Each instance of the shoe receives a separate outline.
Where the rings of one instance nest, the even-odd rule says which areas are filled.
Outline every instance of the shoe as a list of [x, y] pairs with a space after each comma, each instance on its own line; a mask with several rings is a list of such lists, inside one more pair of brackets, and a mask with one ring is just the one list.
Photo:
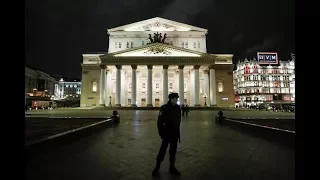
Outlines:
[[158, 162], [157, 162], [156, 166], [152, 172], [152, 175], [157, 175], [158, 171], [159, 173], [160, 165], [162, 163]]

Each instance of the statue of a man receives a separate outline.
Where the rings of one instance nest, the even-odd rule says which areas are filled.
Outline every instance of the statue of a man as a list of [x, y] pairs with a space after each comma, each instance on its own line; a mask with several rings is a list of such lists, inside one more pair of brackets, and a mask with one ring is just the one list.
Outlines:
[[164, 43], [166, 38], [166, 33], [165, 33], [163, 38], [161, 42]]
[[153, 43], [154, 41], [152, 38], [151, 34], [149, 34], [149, 38], [148, 38], [150, 41], [150, 43]]

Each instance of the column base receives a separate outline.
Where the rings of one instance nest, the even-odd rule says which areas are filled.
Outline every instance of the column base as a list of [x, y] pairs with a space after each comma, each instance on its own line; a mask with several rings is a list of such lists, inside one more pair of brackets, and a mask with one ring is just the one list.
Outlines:
[[106, 105], [104, 104], [100, 104], [100, 106], [104, 107]]
[[147, 107], [153, 107], [153, 105], [151, 104], [147, 104], [146, 108]]
[[131, 104], [130, 108], [131, 107], [137, 107], [137, 105], [135, 104]]
[[201, 107], [201, 105], [199, 104], [195, 104], [194, 107]]
[[114, 106], [118, 107], [121, 107], [121, 104], [117, 104]]
[[217, 105], [210, 105], [210, 107], [217, 107]]

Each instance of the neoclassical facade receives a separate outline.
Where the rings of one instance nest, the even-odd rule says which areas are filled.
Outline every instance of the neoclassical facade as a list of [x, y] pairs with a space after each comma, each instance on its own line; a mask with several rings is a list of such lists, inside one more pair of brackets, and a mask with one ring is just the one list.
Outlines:
[[185, 104], [191, 106], [211, 106], [234, 107], [234, 101], [232, 63], [233, 54], [208, 54], [206, 48], [206, 38], [207, 30], [202, 28], [192, 26], [161, 18], [154, 18], [111, 29], [108, 30], [109, 40], [109, 48], [107, 53], [95, 54], [83, 54], [81, 89], [81, 101], [80, 103], [82, 107], [105, 106], [158, 107], [167, 102], [169, 92], [175, 92], [179, 93], [179, 105]]

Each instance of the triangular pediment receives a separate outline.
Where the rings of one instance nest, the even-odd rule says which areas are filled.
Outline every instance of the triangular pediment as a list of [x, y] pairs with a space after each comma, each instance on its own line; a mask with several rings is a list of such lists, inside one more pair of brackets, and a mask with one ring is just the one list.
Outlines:
[[183, 48], [176, 47], [174, 46], [162, 43], [152, 43], [154, 44], [149, 44], [147, 45], [134, 48], [127, 49], [122, 51], [118, 51], [113, 53], [107, 54], [104, 55], [106, 56], [121, 57], [141, 57], [160, 56], [165, 57], [169, 56], [174, 57], [195, 57], [206, 56], [210, 56], [210, 54], [208, 54]]
[[108, 29], [108, 32], [125, 31], [195, 31], [206, 32], [209, 30], [194, 26], [170, 20], [158, 17], [157, 17], [146, 20], [137, 22], [122, 26], [110, 29]]

